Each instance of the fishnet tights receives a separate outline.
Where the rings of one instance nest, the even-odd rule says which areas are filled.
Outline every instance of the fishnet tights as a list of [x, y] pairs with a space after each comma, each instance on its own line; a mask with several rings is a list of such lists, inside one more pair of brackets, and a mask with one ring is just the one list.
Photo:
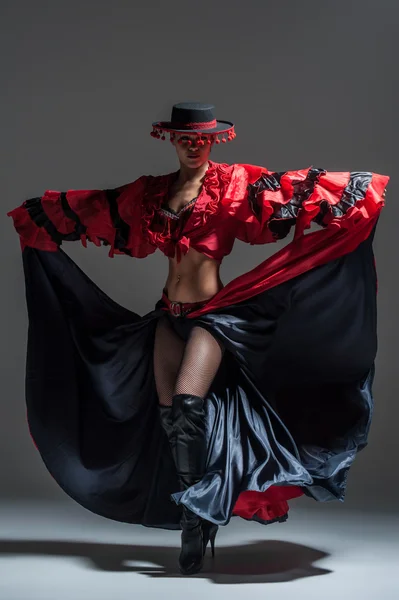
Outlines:
[[171, 406], [173, 395], [184, 393], [205, 397], [220, 365], [224, 351], [222, 347], [212, 334], [200, 326], [195, 326], [191, 329], [187, 341], [182, 340], [173, 329], [167, 317], [163, 316], [159, 319], [156, 329], [154, 347], [154, 371], [156, 387], [160, 405]]

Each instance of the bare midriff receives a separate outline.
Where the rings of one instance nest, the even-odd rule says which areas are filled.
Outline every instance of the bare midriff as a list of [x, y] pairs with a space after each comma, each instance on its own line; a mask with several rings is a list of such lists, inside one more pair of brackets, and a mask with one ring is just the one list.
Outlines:
[[181, 302], [199, 302], [207, 300], [212, 297], [224, 287], [219, 274], [220, 266], [220, 262], [208, 257], [191, 247], [186, 255], [182, 255], [180, 263], [177, 263], [176, 258], [169, 258], [169, 273], [164, 287], [170, 300]]
[[[170, 300], [178, 302], [199, 302], [207, 300], [214, 296], [224, 286], [219, 276], [220, 262], [197, 251], [191, 246], [186, 254], [182, 253], [180, 262], [178, 263], [176, 257], [169, 258], [169, 272], [164, 287]], [[173, 183], [169, 191], [168, 206], [173, 212], [178, 212], [188, 203], [199, 196], [202, 188], [202, 181], [185, 182], [182, 186], [178, 181]]]

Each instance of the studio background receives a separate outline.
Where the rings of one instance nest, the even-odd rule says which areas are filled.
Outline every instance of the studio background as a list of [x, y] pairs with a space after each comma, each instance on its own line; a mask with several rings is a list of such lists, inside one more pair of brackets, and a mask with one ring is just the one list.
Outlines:
[[[236, 0], [193, 3], [180, 1], [135, 3], [128, 1], [44, 2], [1, 2], [1, 173], [2, 177], [1, 258], [1, 371], [2, 393], [0, 423], [1, 499], [67, 500], [46, 469], [29, 436], [25, 415], [24, 387], [27, 323], [21, 255], [18, 238], [6, 213], [29, 197], [40, 195], [47, 189], [57, 190], [116, 187], [145, 174], [163, 174], [179, 168], [175, 151], [169, 142], [156, 141], [149, 136], [152, 121], [169, 118], [172, 104], [183, 101], [211, 102], [216, 106], [216, 118], [234, 121], [238, 138], [213, 149], [211, 159], [218, 162], [259, 164], [271, 170], [305, 169], [311, 165], [333, 171], [366, 170], [390, 175], [385, 208], [380, 219], [374, 244], [378, 273], [378, 323], [379, 345], [374, 386], [375, 410], [368, 447], [359, 454], [349, 475], [346, 501], [340, 510], [355, 508], [394, 512], [399, 486], [397, 463], [399, 452], [397, 427], [399, 416], [397, 362], [398, 253], [397, 248], [399, 213], [397, 195], [399, 77], [397, 68], [399, 4], [393, 0], [284, 1]], [[124, 256], [108, 257], [108, 248], [66, 243], [62, 247], [96, 283], [117, 302], [141, 314], [150, 311], [159, 298], [167, 273], [167, 258], [158, 251], [142, 261]], [[250, 246], [237, 241], [231, 255], [222, 264], [221, 276], [224, 284], [262, 261], [290, 241], [291, 237], [277, 244]], [[307, 497], [292, 501], [312, 509], [316, 503]]]

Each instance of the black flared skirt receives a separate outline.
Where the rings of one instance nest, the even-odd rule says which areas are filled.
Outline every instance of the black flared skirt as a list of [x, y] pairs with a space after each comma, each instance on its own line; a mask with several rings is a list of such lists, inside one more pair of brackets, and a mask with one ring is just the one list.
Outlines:
[[178, 530], [182, 504], [212, 522], [225, 526], [233, 515], [266, 524], [287, 519], [288, 499], [304, 494], [319, 501], [344, 500], [348, 472], [358, 451], [366, 446], [372, 412], [372, 386], [377, 345], [376, 328], [376, 275], [372, 249], [373, 233], [353, 251], [243, 300], [206, 311], [194, 317], [173, 317], [174, 326], [183, 338], [194, 324], [208, 329], [227, 349], [206, 399], [208, 452], [206, 473], [201, 481], [184, 491], [180, 491], [168, 442], [161, 425], [153, 369], [153, 350], [156, 322], [166, 312], [163, 298], [143, 317], [111, 300], [63, 251], [49, 252], [24, 247], [23, 254], [29, 322], [26, 381], [27, 417], [31, 436], [50, 474], [69, 496], [92, 512], [113, 520]]

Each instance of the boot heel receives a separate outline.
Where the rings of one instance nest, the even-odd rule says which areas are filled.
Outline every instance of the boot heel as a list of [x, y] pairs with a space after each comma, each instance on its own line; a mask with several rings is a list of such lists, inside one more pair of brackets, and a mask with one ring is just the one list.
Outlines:
[[218, 528], [216, 525], [215, 528], [211, 530], [210, 535], [209, 537], [211, 546], [212, 558], [216, 557], [215, 556], [215, 540], [218, 529]]
[[209, 541], [210, 541], [211, 545], [212, 556], [214, 559], [215, 553], [215, 540], [219, 527], [217, 524], [210, 523], [209, 521], [202, 521], [203, 534], [204, 548], [204, 554]]

